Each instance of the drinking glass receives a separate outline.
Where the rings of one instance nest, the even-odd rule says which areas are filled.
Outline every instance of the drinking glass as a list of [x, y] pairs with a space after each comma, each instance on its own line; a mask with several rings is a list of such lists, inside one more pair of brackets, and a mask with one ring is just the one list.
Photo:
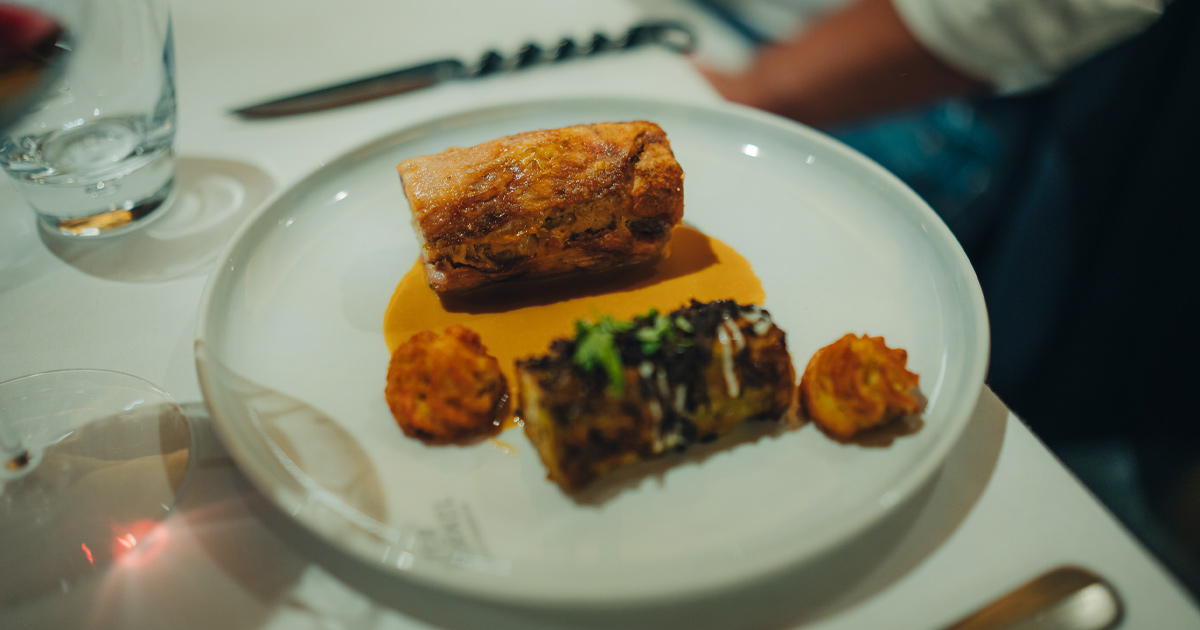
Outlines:
[[163, 535], [160, 523], [176, 506], [176, 497], [190, 469], [192, 436], [185, 414], [169, 395], [138, 377], [106, 370], [62, 370], [31, 375], [0, 383], [0, 608], [38, 596], [68, 590], [77, 579], [96, 573], [130, 553], [143, 553], [145, 543]]
[[70, 15], [57, 48], [69, 50], [66, 72], [30, 111], [0, 132], [0, 167], [12, 177], [41, 223], [52, 232], [75, 237], [97, 237], [124, 232], [162, 214], [173, 189], [175, 170], [174, 142], [176, 110], [172, 33], [168, 0], [31, 0], [0, 3], [31, 6], [51, 16]]

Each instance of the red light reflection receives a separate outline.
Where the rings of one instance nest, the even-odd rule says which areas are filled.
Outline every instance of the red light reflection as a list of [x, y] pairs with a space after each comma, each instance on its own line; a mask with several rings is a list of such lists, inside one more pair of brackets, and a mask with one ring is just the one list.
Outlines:
[[81, 547], [84, 552], [89, 563], [94, 565], [94, 561], [93, 556], [91, 551], [85, 543], [81, 543]]
[[126, 565], [136, 564], [140, 565], [153, 560], [166, 547], [168, 539], [166, 528], [159, 523], [142, 519], [127, 526], [113, 528], [114, 537], [112, 545], [112, 556], [114, 560]]

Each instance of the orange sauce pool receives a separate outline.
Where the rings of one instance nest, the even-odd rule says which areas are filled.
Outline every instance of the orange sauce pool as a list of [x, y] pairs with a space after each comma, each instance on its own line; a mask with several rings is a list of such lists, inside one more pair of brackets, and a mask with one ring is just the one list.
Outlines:
[[551, 281], [501, 284], [468, 297], [440, 297], [426, 284], [423, 265], [419, 259], [398, 284], [387, 308], [383, 325], [385, 341], [390, 352], [417, 332], [428, 329], [439, 331], [456, 322], [477, 331], [490, 354], [496, 357], [511, 387], [515, 382], [514, 360], [545, 353], [555, 338], [574, 336], [574, 321], [610, 314], [619, 319], [628, 319], [654, 308], [666, 313], [695, 299], [704, 302], [721, 299], [762, 304], [765, 294], [748, 261], [729, 246], [692, 228], [683, 226], [674, 229], [669, 256], [652, 266], [601, 275], [571, 277]]

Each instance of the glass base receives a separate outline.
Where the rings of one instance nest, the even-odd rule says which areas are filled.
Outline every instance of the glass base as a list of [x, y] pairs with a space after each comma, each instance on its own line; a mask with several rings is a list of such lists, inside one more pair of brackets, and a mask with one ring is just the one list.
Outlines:
[[53, 233], [71, 237], [98, 237], [118, 235], [146, 225], [166, 212], [174, 189], [174, 178], [171, 178], [164, 186], [149, 197], [128, 208], [109, 209], [92, 215], [77, 217], [59, 217], [38, 213], [39, 222], [44, 228]]
[[0, 542], [0, 607], [48, 594], [66, 591], [75, 580], [95, 573], [146, 546], [162, 528], [160, 523], [171, 511], [191, 464], [192, 435], [184, 413], [170, 397], [142, 379], [121, 373], [98, 370], [69, 370], [37, 374], [0, 383]]

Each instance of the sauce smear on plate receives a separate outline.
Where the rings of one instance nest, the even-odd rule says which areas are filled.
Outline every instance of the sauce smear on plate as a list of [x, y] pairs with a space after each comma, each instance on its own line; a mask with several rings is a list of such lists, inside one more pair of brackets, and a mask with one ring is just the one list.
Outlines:
[[731, 299], [741, 303], [762, 303], [766, 296], [748, 261], [729, 246], [688, 226], [675, 227], [668, 257], [651, 266], [592, 276], [576, 276], [547, 281], [498, 285], [466, 297], [440, 297], [426, 284], [423, 265], [419, 260], [400, 281], [390, 301], [384, 320], [384, 337], [390, 352], [417, 332], [429, 329], [439, 331], [456, 322], [477, 331], [490, 354], [497, 358], [511, 388], [515, 381], [514, 360], [546, 352], [553, 339], [573, 336], [575, 321], [610, 314], [619, 320], [628, 319], [654, 308], [666, 313], [694, 299], [704, 301]]

